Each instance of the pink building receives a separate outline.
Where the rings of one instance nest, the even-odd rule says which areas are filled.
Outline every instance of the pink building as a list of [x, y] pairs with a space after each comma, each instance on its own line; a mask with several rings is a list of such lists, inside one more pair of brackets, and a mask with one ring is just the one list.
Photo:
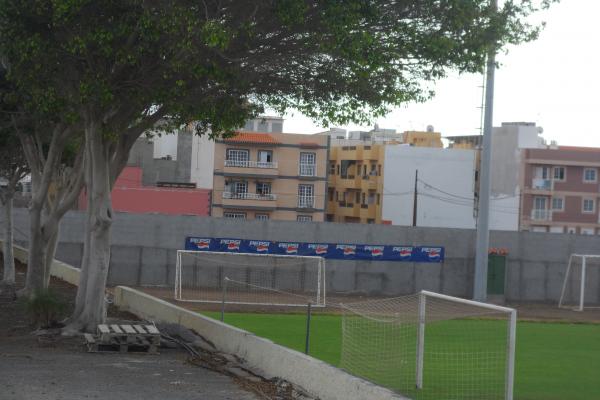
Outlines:
[[521, 217], [520, 229], [541, 232], [591, 234], [600, 234], [600, 223], [598, 205], [600, 190], [598, 175], [600, 164], [600, 148], [593, 148], [561, 146], [557, 148], [539, 149], [528, 149], [524, 152], [522, 180]]
[[[142, 168], [129, 166], [125, 168], [119, 177], [111, 194], [113, 207], [115, 211], [135, 213], [154, 213], [176, 215], [189, 215], [208, 216], [210, 212], [210, 201], [211, 191], [206, 189], [146, 186], [142, 186]], [[79, 200], [79, 209], [86, 209], [86, 196], [83, 192]]]

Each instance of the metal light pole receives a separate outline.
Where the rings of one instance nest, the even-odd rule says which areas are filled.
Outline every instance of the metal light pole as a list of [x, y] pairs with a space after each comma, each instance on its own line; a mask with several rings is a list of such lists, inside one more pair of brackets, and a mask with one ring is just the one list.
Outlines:
[[[473, 298], [477, 301], [486, 301], [487, 297], [488, 247], [489, 249], [489, 209], [491, 185], [490, 179], [491, 157], [491, 144], [492, 140], [491, 136], [493, 127], [493, 107], [494, 93], [495, 63], [496, 48], [492, 47], [487, 55], [486, 77], [485, 100], [484, 127], [480, 171], [480, 179], [476, 242], [474, 286], [474, 293]], [[490, 0], [490, 4], [493, 10], [497, 10], [497, 0]]]

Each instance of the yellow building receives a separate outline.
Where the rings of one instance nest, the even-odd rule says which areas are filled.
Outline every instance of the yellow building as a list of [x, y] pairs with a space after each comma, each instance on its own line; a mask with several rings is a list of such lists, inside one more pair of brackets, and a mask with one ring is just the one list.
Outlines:
[[217, 217], [264, 220], [291, 220], [303, 222], [324, 220], [327, 182], [327, 156], [329, 145], [328, 136], [274, 133], [237, 132], [233, 137], [217, 140], [215, 144], [213, 181], [212, 208], [211, 215]]
[[441, 138], [441, 132], [434, 132], [433, 129], [429, 129], [426, 131], [407, 131], [402, 133], [402, 139], [403, 143], [418, 147], [422, 147], [443, 148], [443, 144]]
[[381, 216], [382, 207], [384, 144], [359, 144], [361, 145], [335, 146], [330, 148], [328, 183], [327, 220], [331, 222], [352, 223], [382, 223]]

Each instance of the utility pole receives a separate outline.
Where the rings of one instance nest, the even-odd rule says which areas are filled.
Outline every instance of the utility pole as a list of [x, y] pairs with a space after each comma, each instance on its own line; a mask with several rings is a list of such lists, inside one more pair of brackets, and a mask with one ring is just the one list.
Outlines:
[[414, 189], [413, 210], [413, 221], [412, 226], [415, 227], [417, 226], [417, 214], [418, 194], [418, 170], [416, 170], [415, 173]]
[[[480, 179], [478, 213], [476, 237], [476, 245], [474, 283], [474, 293], [473, 298], [477, 301], [487, 301], [487, 283], [488, 261], [489, 237], [489, 211], [491, 184], [490, 180], [491, 158], [491, 144], [492, 140], [491, 136], [493, 127], [493, 106], [494, 94], [495, 60], [496, 50], [495, 45], [489, 51], [487, 58], [486, 74], [485, 107], [482, 150], [481, 156]], [[493, 11], [497, 11], [497, 0], [490, 0], [490, 5]]]

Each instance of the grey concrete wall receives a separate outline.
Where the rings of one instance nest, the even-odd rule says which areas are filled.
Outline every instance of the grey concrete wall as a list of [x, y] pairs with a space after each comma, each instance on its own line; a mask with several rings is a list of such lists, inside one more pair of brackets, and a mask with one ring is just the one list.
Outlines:
[[[287, 241], [417, 245], [438, 245], [446, 248], [446, 258], [443, 264], [428, 264], [396, 262], [327, 260], [327, 285], [330, 292], [355, 292], [391, 296], [412, 293], [424, 289], [457, 296], [471, 297], [473, 281], [475, 231], [470, 230], [328, 223], [302, 223], [279, 221], [243, 221], [203, 217], [116, 213], [112, 233], [112, 253], [109, 280], [110, 284], [139, 285], [173, 285], [176, 249], [183, 249], [185, 236], [227, 237]], [[523, 232], [498, 231], [491, 234], [491, 247], [508, 248], [506, 296], [508, 301], [532, 301], [557, 302], [563, 280], [568, 256], [572, 253], [600, 254], [600, 237], [594, 236]], [[81, 260], [84, 217], [83, 212], [69, 212], [63, 220], [57, 255], [59, 260], [78, 266]], [[590, 269], [586, 292], [587, 301], [600, 304], [600, 267]], [[28, 230], [28, 217], [26, 209], [15, 209], [16, 241], [21, 244], [25, 242]]]
[[128, 161], [128, 166], [142, 167], [142, 183], [146, 186], [154, 186], [158, 181], [167, 182], [175, 182], [186, 183], [190, 182], [191, 174], [192, 134], [184, 130], [180, 130], [177, 145], [177, 160], [158, 159], [154, 159], [154, 146], [152, 142], [143, 137], [137, 140], [132, 149]]

